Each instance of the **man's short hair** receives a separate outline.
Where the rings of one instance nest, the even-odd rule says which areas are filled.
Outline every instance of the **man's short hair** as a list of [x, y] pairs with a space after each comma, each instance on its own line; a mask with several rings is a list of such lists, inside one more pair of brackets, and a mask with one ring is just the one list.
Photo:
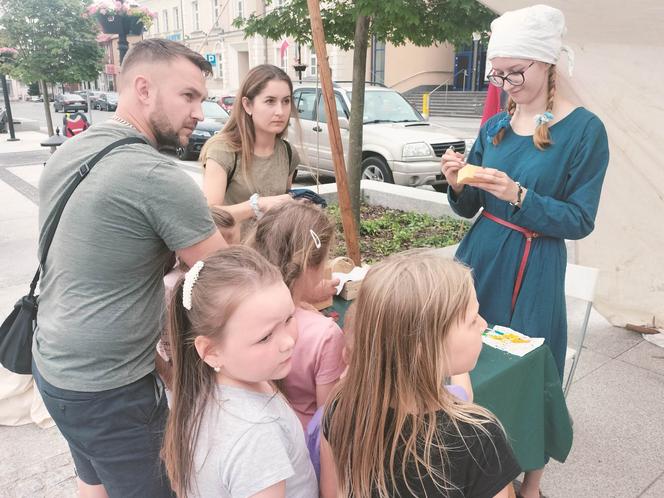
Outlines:
[[191, 62], [201, 70], [206, 77], [212, 75], [212, 65], [201, 54], [194, 51], [182, 44], [174, 41], [162, 39], [147, 39], [132, 45], [125, 57], [121, 66], [121, 71], [126, 72], [135, 65], [145, 62], [157, 63], [162, 62], [170, 62], [179, 57], [185, 58]]

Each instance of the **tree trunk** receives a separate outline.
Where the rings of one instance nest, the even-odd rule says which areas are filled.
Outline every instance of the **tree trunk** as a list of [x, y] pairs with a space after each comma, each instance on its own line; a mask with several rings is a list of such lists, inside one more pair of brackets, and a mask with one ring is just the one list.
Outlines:
[[359, 231], [360, 224], [360, 210], [361, 192], [360, 188], [362, 156], [363, 126], [364, 105], [366, 70], [366, 65], [370, 19], [368, 16], [359, 16], [357, 20], [354, 38], [353, 77], [350, 120], [349, 125], [349, 148], [348, 155], [349, 189], [353, 214]]
[[50, 102], [47, 82], [43, 80], [40, 81], [41, 91], [43, 98], [48, 134], [50, 136], [54, 136], [53, 124], [50, 109]]

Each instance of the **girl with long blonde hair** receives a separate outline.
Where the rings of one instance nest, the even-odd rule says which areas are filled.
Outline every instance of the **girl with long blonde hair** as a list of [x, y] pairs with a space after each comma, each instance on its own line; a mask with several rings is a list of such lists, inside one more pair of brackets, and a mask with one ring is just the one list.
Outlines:
[[507, 486], [520, 471], [500, 425], [489, 411], [469, 402], [461, 401], [444, 387], [446, 378], [472, 370], [480, 353], [486, 323], [479, 313], [470, 270], [430, 249], [417, 249], [391, 256], [371, 269], [363, 281], [352, 326], [354, 337], [348, 372], [325, 412], [321, 450], [321, 489], [323, 497], [385, 498], [390, 497], [507, 497]]

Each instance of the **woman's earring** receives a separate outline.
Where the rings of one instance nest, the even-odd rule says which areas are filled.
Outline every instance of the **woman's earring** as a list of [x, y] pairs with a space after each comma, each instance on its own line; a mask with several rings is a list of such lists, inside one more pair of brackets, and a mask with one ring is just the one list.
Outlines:
[[215, 366], [214, 368], [213, 366], [213, 370], [217, 373], [221, 372], [220, 371], [220, 367], [219, 366]]

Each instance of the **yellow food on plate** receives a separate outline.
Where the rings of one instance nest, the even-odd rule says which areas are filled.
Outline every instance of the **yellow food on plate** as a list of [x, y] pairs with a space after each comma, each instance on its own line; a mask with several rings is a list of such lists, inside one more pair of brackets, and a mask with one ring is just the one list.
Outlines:
[[475, 178], [475, 174], [483, 169], [481, 166], [477, 166], [468, 164], [462, 168], [458, 170], [457, 183], [460, 184], [466, 184], [473, 181]]

